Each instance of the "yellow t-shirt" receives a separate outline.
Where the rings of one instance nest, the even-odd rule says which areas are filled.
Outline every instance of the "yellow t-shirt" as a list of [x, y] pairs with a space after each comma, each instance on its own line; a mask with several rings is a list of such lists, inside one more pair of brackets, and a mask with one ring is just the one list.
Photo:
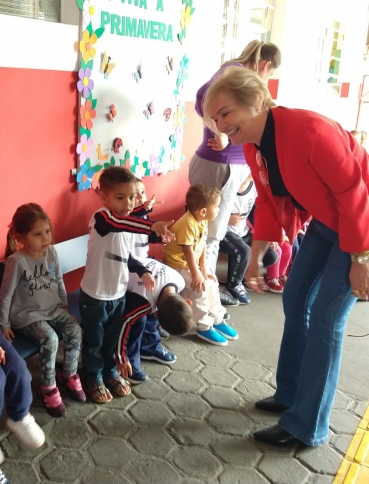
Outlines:
[[188, 211], [169, 229], [176, 235], [176, 240], [173, 240], [165, 246], [163, 254], [163, 263], [175, 269], [189, 269], [182, 247], [185, 246], [192, 246], [194, 251], [197, 264], [199, 264], [199, 260], [203, 252], [206, 242], [208, 231], [208, 223], [206, 220], [198, 223], [190, 212]]

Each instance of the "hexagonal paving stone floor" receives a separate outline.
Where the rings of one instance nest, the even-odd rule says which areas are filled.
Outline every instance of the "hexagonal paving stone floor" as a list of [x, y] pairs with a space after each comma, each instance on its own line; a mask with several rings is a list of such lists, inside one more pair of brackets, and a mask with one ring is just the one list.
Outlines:
[[[31, 411], [46, 432], [47, 442], [41, 449], [28, 450], [6, 431], [2, 416], [0, 430], [1, 446], [5, 455], [5, 462], [1, 466], [13, 484], [105, 484], [298, 484], [331, 483], [358, 423], [367, 406], [367, 391], [362, 384], [365, 376], [362, 366], [369, 363], [367, 352], [361, 355], [359, 341], [349, 341], [349, 348], [345, 350], [342, 373], [331, 422], [331, 438], [327, 445], [313, 449], [297, 445], [287, 449], [277, 449], [256, 443], [251, 435], [255, 430], [276, 422], [278, 417], [258, 411], [254, 406], [254, 401], [272, 394], [275, 387], [275, 369], [283, 322], [280, 296], [271, 294], [259, 295], [251, 294], [252, 305], [229, 308], [231, 323], [240, 334], [240, 339], [222, 348], [211, 346], [191, 335], [184, 338], [170, 338], [164, 344], [178, 355], [178, 362], [171, 367], [149, 362], [141, 364], [150, 378], [146, 383], [132, 387], [132, 394], [125, 398], [116, 398], [108, 405], [76, 404], [66, 397], [67, 417], [57, 420], [46, 415], [36, 395]], [[350, 321], [352, 333], [359, 326], [368, 309], [363, 305], [355, 308]], [[28, 360], [29, 368], [35, 376], [33, 385], [37, 385], [37, 356]]]

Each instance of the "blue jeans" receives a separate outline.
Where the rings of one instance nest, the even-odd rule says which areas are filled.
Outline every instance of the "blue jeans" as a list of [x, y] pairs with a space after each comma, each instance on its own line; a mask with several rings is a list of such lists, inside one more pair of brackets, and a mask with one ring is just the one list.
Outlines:
[[291, 268], [283, 294], [283, 304], [285, 316], [285, 323], [277, 370], [277, 389], [274, 399], [290, 408], [283, 413], [278, 425], [308, 446], [317, 446], [327, 442], [330, 416], [338, 381], [346, 321], [350, 312], [356, 301], [349, 280], [349, 273], [351, 265], [350, 254], [339, 249], [338, 234], [314, 219], [310, 225]]
[[81, 290], [80, 297], [80, 308], [83, 331], [82, 361], [86, 379], [86, 384], [102, 384], [104, 380], [120, 377], [116, 365], [115, 349], [121, 328], [123, 323], [125, 303], [125, 296], [115, 300], [105, 301], [95, 299], [89, 296]]

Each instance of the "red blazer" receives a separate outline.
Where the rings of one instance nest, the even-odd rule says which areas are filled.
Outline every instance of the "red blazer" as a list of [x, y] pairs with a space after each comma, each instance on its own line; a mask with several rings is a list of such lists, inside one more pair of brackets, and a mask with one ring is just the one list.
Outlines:
[[[256, 147], [250, 143], [244, 145], [245, 156], [255, 182], [258, 194], [254, 219], [254, 240], [278, 241], [282, 240], [282, 228], [286, 231], [289, 241], [293, 242], [299, 229], [308, 218], [312, 216], [338, 233], [340, 246], [343, 251], [352, 252], [361, 252], [369, 249], [369, 170], [368, 155], [355, 139], [336, 122], [319, 114], [304, 110], [275, 107], [272, 112], [275, 123], [275, 137], [278, 162], [282, 178], [288, 191], [308, 212], [301, 211], [294, 206], [290, 197], [277, 197], [272, 194], [270, 187], [262, 185], [259, 175], [259, 169], [256, 163]], [[267, 178], [267, 170], [263, 168], [264, 174]]]

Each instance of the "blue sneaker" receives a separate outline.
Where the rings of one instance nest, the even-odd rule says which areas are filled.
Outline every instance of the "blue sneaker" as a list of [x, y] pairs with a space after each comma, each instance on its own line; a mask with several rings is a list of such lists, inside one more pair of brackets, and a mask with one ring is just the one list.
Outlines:
[[146, 355], [141, 353], [140, 358], [143, 360], [149, 360], [156, 361], [162, 364], [170, 365], [175, 363], [177, 360], [177, 356], [173, 353], [168, 351], [164, 348], [161, 349], [161, 350], [154, 353], [150, 355]]
[[241, 282], [234, 288], [227, 285], [226, 285], [224, 289], [224, 292], [230, 296], [238, 300], [241, 305], [250, 304], [250, 300], [247, 295], [247, 292]]
[[217, 325], [214, 324], [213, 328], [224, 337], [229, 340], [237, 340], [239, 336], [237, 332], [223, 321], [223, 322]]
[[133, 385], [140, 384], [148, 380], [148, 376], [146, 375], [144, 371], [132, 368], [132, 376], [130, 376], [126, 379]]
[[203, 331], [198, 330], [197, 332], [197, 336], [202, 339], [212, 344], [220, 346], [224, 346], [228, 345], [228, 343], [227, 339], [214, 329], [210, 328], [209, 330]]

